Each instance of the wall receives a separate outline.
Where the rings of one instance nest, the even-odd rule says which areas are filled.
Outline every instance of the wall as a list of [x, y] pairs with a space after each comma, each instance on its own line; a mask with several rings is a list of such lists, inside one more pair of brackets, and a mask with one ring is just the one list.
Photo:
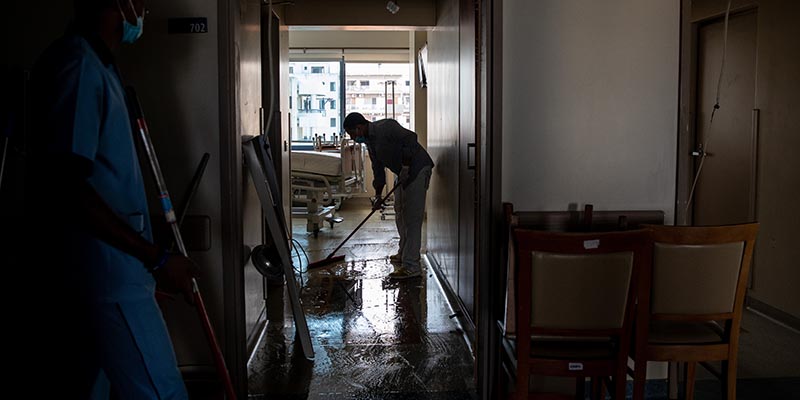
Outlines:
[[521, 210], [566, 210], [571, 203], [593, 203], [596, 209], [661, 209], [672, 220], [675, 199], [679, 34], [679, 1], [617, 0], [604, 2], [542, 1], [507, 0], [503, 9], [503, 131], [502, 198]]
[[407, 27], [416, 26], [433, 26], [435, 22], [436, 12], [434, 0], [405, 0], [396, 2], [401, 6], [399, 12], [393, 15], [386, 8], [386, 1], [341, 0], [337, 1], [321, 0], [294, 0], [292, 5], [285, 7], [286, 24], [300, 26], [320, 26], [329, 25], [347, 26], [352, 29], [381, 26]]
[[[416, 53], [427, 43], [427, 31], [412, 31], [408, 32], [410, 44], [409, 49], [409, 62], [413, 65], [412, 78], [413, 89], [411, 93], [411, 101], [414, 106], [411, 116], [411, 128], [417, 135], [418, 141], [423, 147], [427, 149], [428, 145], [427, 125], [428, 121], [427, 116], [428, 109], [427, 94], [427, 88], [420, 87], [419, 60]], [[422, 239], [422, 251], [427, 252], [427, 234], [428, 224], [423, 224]], [[430, 191], [426, 199], [426, 205], [431, 205]], [[427, 219], [427, 212], [425, 218]]]
[[[800, 269], [797, 264], [800, 259], [800, 247], [796, 246], [797, 228], [800, 224], [800, 215], [792, 211], [794, 206], [800, 202], [800, 159], [795, 155], [800, 146], [800, 116], [796, 111], [800, 106], [797, 96], [800, 91], [800, 80], [797, 73], [800, 68], [800, 42], [792, 39], [800, 37], [800, 3], [777, 0], [761, 0], [757, 1], [733, 1], [733, 10], [757, 7], [757, 60], [755, 108], [761, 109], [758, 144], [757, 219], [761, 224], [757, 240], [753, 274], [749, 296], [795, 318], [800, 318], [800, 294], [797, 290], [797, 284], [800, 280]], [[692, 22], [723, 14], [727, 2], [720, 0], [693, 1]]]
[[351, 48], [376, 48], [385, 49], [389, 48], [404, 49], [408, 49], [409, 41], [408, 33], [400, 30], [388, 31], [373, 31], [327, 30], [328, 28], [333, 29], [337, 27], [326, 27], [325, 31], [317, 30], [302, 30], [298, 29], [292, 30], [289, 39], [289, 44], [290, 48], [330, 48], [334, 49]]
[[429, 192], [427, 237], [428, 243], [428, 254], [439, 267], [453, 291], [458, 292], [459, 191], [459, 91], [455, 88], [459, 88], [459, 0], [442, 0], [437, 3], [437, 25], [428, 35], [428, 150], [435, 164], [432, 174]]
[[427, 109], [428, 105], [427, 100], [427, 88], [420, 87], [419, 64], [417, 54], [420, 49], [427, 43], [427, 32], [423, 31], [414, 31], [408, 33], [410, 37], [409, 63], [413, 65], [413, 75], [412, 82], [414, 82], [412, 93], [412, 102], [414, 106], [411, 123], [412, 128], [418, 136], [418, 140], [423, 147], [427, 148]]

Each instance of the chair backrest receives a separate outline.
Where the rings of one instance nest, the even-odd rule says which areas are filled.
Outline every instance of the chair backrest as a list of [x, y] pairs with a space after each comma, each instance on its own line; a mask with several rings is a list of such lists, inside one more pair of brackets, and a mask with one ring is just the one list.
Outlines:
[[516, 334], [515, 299], [516, 278], [514, 274], [515, 252], [511, 238], [512, 229], [519, 228], [530, 229], [540, 231], [563, 232], [596, 232], [623, 231], [631, 229], [636, 229], [645, 224], [663, 224], [664, 218], [664, 212], [659, 210], [613, 210], [595, 211], [589, 207], [583, 211], [515, 211], [512, 203], [504, 203], [503, 207], [506, 226], [508, 230], [508, 250], [505, 258], [501, 260], [504, 266], [500, 276], [501, 281], [506, 283], [506, 298], [502, 308], [496, 312], [504, 316], [503, 321], [504, 334], [508, 337], [512, 337]]
[[741, 313], [758, 225], [758, 223], [705, 227], [649, 226], [654, 244], [652, 289], [650, 303], [650, 310], [653, 319], [675, 319], [694, 320], [731, 319], [735, 313]]
[[603, 254], [569, 254], [534, 251], [532, 255], [531, 276], [531, 326], [537, 328], [594, 329], [620, 329], [623, 325], [625, 312], [633, 267], [633, 251]]
[[534, 334], [565, 334], [577, 336], [618, 335], [629, 330], [637, 288], [642, 288], [645, 269], [651, 260], [648, 231], [644, 230], [584, 234], [544, 232], [517, 228], [513, 230], [514, 249], [517, 270], [516, 291], [517, 326], [519, 335]]

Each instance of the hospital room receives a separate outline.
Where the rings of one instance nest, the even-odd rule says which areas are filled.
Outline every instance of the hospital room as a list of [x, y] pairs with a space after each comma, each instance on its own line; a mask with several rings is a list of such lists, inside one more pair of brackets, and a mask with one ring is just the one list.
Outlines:
[[7, 347], [23, 361], [20, 398], [179, 399], [418, 399], [441, 400], [508, 399], [800, 399], [800, 257], [798, 241], [800, 90], [800, 2], [783, 0], [307, 0], [12, 0], [7, 9], [0, 72], [0, 228], [4, 236], [0, 258], [14, 302]]

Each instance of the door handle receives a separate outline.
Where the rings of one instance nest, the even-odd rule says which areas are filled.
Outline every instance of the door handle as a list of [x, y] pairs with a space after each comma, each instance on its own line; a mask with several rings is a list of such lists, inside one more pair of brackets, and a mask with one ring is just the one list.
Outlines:
[[476, 148], [476, 143], [468, 143], [467, 146], [467, 169], [471, 170], [475, 170], [476, 168], [475, 160], [476, 156], [475, 154]]

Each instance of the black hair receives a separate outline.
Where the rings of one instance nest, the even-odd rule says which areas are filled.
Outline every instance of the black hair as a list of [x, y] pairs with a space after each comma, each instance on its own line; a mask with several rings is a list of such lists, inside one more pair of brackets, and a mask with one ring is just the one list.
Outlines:
[[358, 125], [367, 124], [368, 122], [362, 114], [355, 112], [348, 114], [344, 120], [343, 125], [345, 131], [350, 130], [348, 129], [354, 128]]

